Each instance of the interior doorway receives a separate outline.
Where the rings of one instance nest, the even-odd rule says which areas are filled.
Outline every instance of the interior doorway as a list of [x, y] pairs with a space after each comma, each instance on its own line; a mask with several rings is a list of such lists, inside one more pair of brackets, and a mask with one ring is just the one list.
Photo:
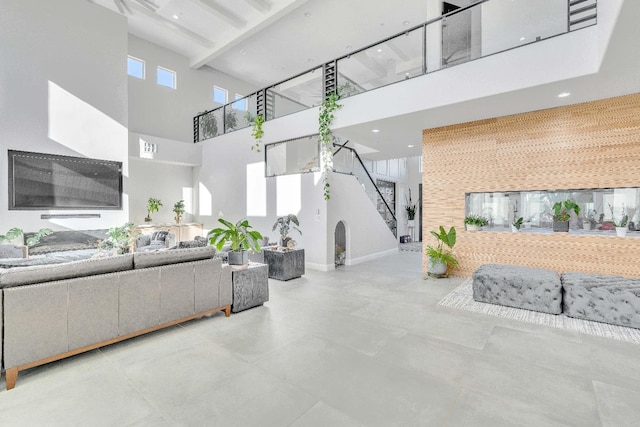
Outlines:
[[345, 225], [343, 221], [339, 221], [336, 226], [335, 231], [335, 258], [334, 256], [336, 269], [337, 267], [345, 265], [347, 253], [346, 234], [346, 229]]

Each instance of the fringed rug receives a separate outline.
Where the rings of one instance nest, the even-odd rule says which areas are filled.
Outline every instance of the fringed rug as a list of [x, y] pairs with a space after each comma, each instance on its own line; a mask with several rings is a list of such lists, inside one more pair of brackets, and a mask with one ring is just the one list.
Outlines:
[[556, 315], [474, 301], [472, 293], [472, 279], [468, 278], [440, 301], [438, 305], [515, 320], [590, 334], [596, 336], [610, 338], [640, 344], [640, 329], [629, 328], [620, 326], [572, 318], [564, 315]]

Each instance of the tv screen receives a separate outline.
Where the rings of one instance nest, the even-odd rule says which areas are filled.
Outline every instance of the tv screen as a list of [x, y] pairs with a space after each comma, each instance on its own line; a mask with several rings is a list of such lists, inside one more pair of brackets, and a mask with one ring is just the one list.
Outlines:
[[122, 209], [122, 163], [114, 161], [9, 150], [8, 154], [9, 188], [9, 210], [76, 209]]

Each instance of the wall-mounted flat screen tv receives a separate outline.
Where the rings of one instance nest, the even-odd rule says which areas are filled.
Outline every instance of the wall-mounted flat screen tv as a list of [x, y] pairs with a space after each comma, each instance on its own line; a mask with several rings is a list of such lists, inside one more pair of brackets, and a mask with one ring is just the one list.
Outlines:
[[39, 153], [8, 150], [9, 191], [9, 210], [79, 209], [110, 209], [117, 210], [122, 208], [122, 162]]

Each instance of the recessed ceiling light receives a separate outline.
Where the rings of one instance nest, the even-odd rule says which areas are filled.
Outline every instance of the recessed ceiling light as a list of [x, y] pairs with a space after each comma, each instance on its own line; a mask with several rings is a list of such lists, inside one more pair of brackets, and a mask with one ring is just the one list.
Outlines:
[[558, 95], [559, 98], [564, 98], [570, 96], [570, 93], [568, 92], [563, 92], [559, 94]]
[[521, 36], [520, 41], [524, 41], [526, 38], [527, 37], [522, 37]]
[[172, 17], [176, 20], [178, 20], [180, 18], [179, 15], [175, 14], [173, 14]]
[[304, 15], [306, 17], [310, 17], [311, 15], [311, 13], [309, 12], [305, 12]]
[[313, 59], [310, 58], [306, 61], [310, 62], [313, 62]]
[[247, 54], [246, 53], [246, 52], [244, 49], [239, 52], [243, 55]]
[[409, 147], [407, 148], [412, 148], [415, 146], [411, 144], [407, 146]]
[[405, 21], [404, 20], [403, 25], [407, 26], [405, 25], [409, 25], [410, 21]]
[[378, 129], [373, 129], [372, 132], [374, 133], [378, 133], [381, 131]]
[[352, 46], [350, 45], [348, 45], [344, 48], [347, 50], [353, 49], [352, 48]]
[[378, 50], [377, 48], [377, 52], [380, 52], [378, 53], [382, 52], [382, 50], [380, 47]]

